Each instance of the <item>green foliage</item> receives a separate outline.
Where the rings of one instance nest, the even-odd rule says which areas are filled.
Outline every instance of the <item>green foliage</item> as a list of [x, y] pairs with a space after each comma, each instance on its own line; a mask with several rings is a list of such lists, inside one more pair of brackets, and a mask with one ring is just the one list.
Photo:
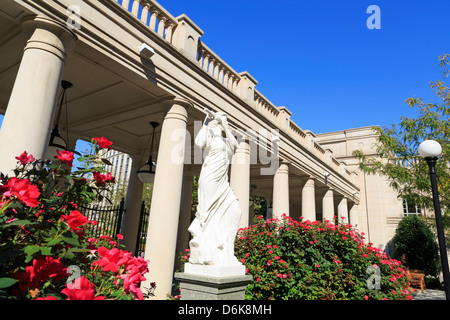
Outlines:
[[[0, 299], [75, 299], [79, 300], [102, 299], [132, 299], [141, 297], [142, 292], [136, 289], [142, 279], [139, 277], [146, 267], [146, 261], [132, 257], [130, 253], [117, 249], [117, 241], [123, 237], [112, 238], [107, 234], [94, 239], [91, 233], [97, 225], [96, 221], [90, 221], [76, 209], [81, 205], [85, 206], [94, 201], [100, 201], [115, 179], [108, 173], [103, 175], [104, 169], [98, 165], [104, 161], [99, 155], [100, 148], [93, 138], [91, 146], [91, 153], [79, 158], [82, 166], [72, 169], [73, 153], [66, 151], [60, 152], [59, 161], [48, 161], [36, 160], [25, 152], [17, 158], [19, 164], [14, 171], [14, 177], [1, 176], [0, 193]], [[109, 262], [108, 267], [112, 266], [118, 270], [108, 270], [101, 265], [106, 265], [105, 261]]]
[[440, 270], [438, 247], [434, 236], [427, 224], [422, 221], [415, 215], [410, 215], [403, 218], [398, 225], [393, 239], [394, 245], [394, 255], [397, 259], [401, 259], [408, 268], [423, 270], [427, 275], [436, 276]]
[[[431, 88], [438, 98], [437, 103], [425, 102], [420, 98], [409, 98], [404, 102], [411, 108], [417, 110], [418, 116], [414, 118], [402, 117], [399, 124], [388, 127], [374, 127], [373, 130], [378, 134], [377, 151], [379, 157], [370, 157], [359, 151], [354, 151], [354, 155], [360, 159], [360, 169], [371, 174], [381, 174], [388, 178], [392, 187], [397, 191], [400, 197], [405, 199], [410, 203], [414, 203], [422, 207], [433, 209], [431, 186], [427, 164], [418, 155], [417, 149], [420, 143], [427, 139], [437, 140], [442, 146], [441, 160], [436, 163], [436, 168], [441, 205], [444, 213], [450, 208], [450, 171], [449, 167], [450, 155], [450, 88], [446, 86], [444, 81], [439, 80], [430, 83]], [[449, 55], [445, 54], [439, 57], [439, 62], [443, 78], [449, 77]]]
[[[252, 282], [247, 286], [246, 299], [256, 300], [279, 299], [311, 300], [320, 299], [332, 300], [336, 299], [352, 300], [375, 299], [411, 299], [413, 290], [407, 286], [406, 274], [400, 262], [389, 258], [377, 248], [364, 244], [363, 237], [349, 225], [335, 225], [328, 222], [293, 221], [290, 217], [283, 216], [282, 220], [274, 219], [264, 219], [260, 216], [255, 219], [255, 224], [239, 231], [235, 246], [236, 256], [246, 265], [248, 274], [253, 276]], [[379, 280], [380, 288], [372, 287]]]

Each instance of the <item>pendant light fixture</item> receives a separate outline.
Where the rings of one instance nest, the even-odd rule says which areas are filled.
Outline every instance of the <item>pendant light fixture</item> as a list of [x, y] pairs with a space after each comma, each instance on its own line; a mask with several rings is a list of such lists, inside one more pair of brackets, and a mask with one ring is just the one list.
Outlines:
[[56, 151], [57, 149], [62, 150], [67, 150], [67, 143], [61, 136], [59, 132], [59, 124], [63, 105], [65, 101], [66, 105], [66, 114], [67, 112], [66, 90], [74, 86], [68, 81], [62, 80], [61, 85], [63, 90], [62, 91], [58, 109], [56, 117], [56, 122], [51, 132], [48, 149], [47, 154], [47, 159], [53, 159], [53, 156], [57, 154]]
[[[156, 166], [152, 159], [153, 147], [154, 144], [155, 130], [159, 125], [159, 123], [155, 122], [150, 122], [150, 126], [153, 128], [153, 132], [151, 137], [151, 141], [150, 154], [148, 159], [146, 163], [142, 166], [137, 171], [138, 176], [141, 182], [146, 183], [153, 183], [155, 174]], [[148, 141], [147, 144], [148, 146]]]

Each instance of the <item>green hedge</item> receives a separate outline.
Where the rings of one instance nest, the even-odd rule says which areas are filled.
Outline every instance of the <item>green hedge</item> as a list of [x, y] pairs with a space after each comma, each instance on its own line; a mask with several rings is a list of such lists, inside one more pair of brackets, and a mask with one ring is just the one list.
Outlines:
[[237, 257], [246, 265], [247, 273], [253, 276], [252, 282], [247, 286], [246, 299], [253, 300], [282, 299], [308, 300], [315, 299], [351, 299], [362, 300], [374, 299], [403, 300], [412, 299], [413, 289], [408, 287], [405, 271], [400, 262], [389, 258], [377, 248], [363, 243], [363, 236], [350, 225], [335, 225], [327, 221], [296, 221], [284, 215], [281, 220], [275, 219], [264, 220], [262, 216], [256, 217], [254, 225], [240, 230], [236, 241], [235, 252]]

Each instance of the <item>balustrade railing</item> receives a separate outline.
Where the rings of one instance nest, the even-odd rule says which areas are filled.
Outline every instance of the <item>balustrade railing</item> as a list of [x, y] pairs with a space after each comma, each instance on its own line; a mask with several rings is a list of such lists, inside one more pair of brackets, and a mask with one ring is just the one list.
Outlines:
[[230, 90], [235, 93], [237, 92], [237, 84], [241, 76], [225, 62], [215, 53], [207, 46], [203, 43], [199, 41], [198, 50], [198, 62], [199, 66], [214, 78]]
[[270, 119], [274, 122], [276, 122], [276, 118], [277, 118], [280, 112], [278, 108], [264, 96], [258, 91], [255, 88], [255, 106], [256, 110]]
[[133, 15], [152, 30], [168, 42], [172, 43], [173, 32], [179, 22], [164, 8], [160, 4], [153, 0], [112, 0], [118, 2], [122, 7]]
[[[246, 90], [239, 91], [238, 88], [242, 76], [231, 67], [204, 43], [199, 40], [195, 45], [197, 48], [197, 54], [196, 59], [199, 67], [225, 87], [248, 102], [261, 114], [270, 120], [278, 127], [280, 127], [280, 109], [278, 108], [258, 91], [254, 88], [254, 94], [251, 101], [246, 100], [247, 94]], [[172, 44], [172, 37], [179, 21], [157, 2], [153, 0], [112, 0], [120, 5], [147, 26], [151, 30], [159, 35], [168, 42]], [[320, 159], [332, 166], [336, 171], [340, 172], [345, 177], [351, 180], [351, 173], [341, 169], [341, 163], [333, 157], [326, 153], [324, 149], [310, 137], [289, 118], [287, 125], [281, 128], [298, 142], [312, 152]]]

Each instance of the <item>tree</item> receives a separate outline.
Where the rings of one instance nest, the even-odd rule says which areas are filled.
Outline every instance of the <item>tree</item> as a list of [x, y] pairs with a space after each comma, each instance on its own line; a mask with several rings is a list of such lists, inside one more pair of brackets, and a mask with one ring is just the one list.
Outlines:
[[[417, 118], [409, 117], [401, 117], [399, 124], [388, 127], [372, 127], [378, 134], [376, 150], [379, 157], [368, 156], [358, 150], [353, 153], [360, 161], [359, 166], [361, 170], [370, 174], [380, 174], [387, 177], [392, 188], [398, 192], [399, 197], [406, 199], [409, 203], [413, 203], [422, 207], [432, 209], [433, 205], [428, 167], [425, 161], [419, 158], [417, 151], [419, 145], [423, 140], [430, 139], [438, 141], [442, 147], [441, 159], [437, 162], [436, 167], [441, 205], [443, 212], [448, 212], [450, 205], [450, 128], [449, 124], [450, 112], [450, 88], [446, 86], [443, 80], [439, 80], [430, 83], [431, 88], [437, 97], [439, 101], [426, 103], [420, 98], [408, 98], [405, 102], [409, 107], [418, 110]], [[449, 54], [444, 54], [438, 58], [443, 79], [449, 76]]]
[[440, 268], [439, 260], [438, 247], [435, 237], [426, 223], [422, 221], [415, 215], [410, 215], [403, 218], [398, 225], [393, 241], [394, 243], [394, 258], [404, 260], [405, 265], [411, 269], [419, 269], [432, 276], [436, 276]]

